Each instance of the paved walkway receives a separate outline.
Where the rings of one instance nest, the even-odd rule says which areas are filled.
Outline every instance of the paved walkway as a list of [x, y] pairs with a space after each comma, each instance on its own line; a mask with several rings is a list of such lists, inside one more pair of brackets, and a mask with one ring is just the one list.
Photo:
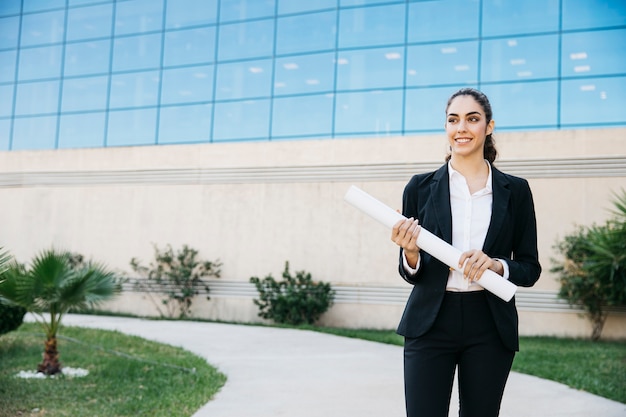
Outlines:
[[[67, 325], [115, 330], [160, 342], [182, 347], [201, 356], [228, 376], [227, 382], [215, 398], [195, 413], [193, 417], [404, 417], [402, 374], [402, 347], [394, 346], [308, 331], [251, 326], [179, 321], [161, 321], [85, 315], [67, 315], [62, 322]], [[626, 417], [626, 405], [573, 389], [561, 384], [518, 373], [511, 373], [500, 412], [500, 417]], [[458, 416], [458, 404], [454, 393], [450, 416]]]

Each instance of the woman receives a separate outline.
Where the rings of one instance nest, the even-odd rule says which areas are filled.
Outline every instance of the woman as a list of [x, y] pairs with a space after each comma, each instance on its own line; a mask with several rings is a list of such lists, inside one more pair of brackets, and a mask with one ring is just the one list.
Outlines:
[[[501, 172], [492, 165], [497, 154], [492, 134], [495, 125], [490, 104], [486, 96], [476, 89], [464, 88], [452, 95], [447, 104], [445, 126], [450, 148], [447, 163], [434, 172], [414, 176], [405, 187], [403, 198], [403, 214], [408, 218], [394, 225], [391, 238], [400, 248], [399, 274], [414, 286], [397, 331], [405, 337], [404, 356], [406, 409], [408, 417], [447, 417], [455, 372], [458, 367], [460, 417], [498, 417], [503, 392], [518, 344], [518, 320], [514, 297], [509, 303], [484, 290], [477, 282], [488, 268], [519, 286], [530, 287], [538, 280], [541, 270], [538, 260], [536, 222], [532, 195], [527, 181]], [[458, 273], [420, 249], [415, 242], [422, 226], [462, 251]]]

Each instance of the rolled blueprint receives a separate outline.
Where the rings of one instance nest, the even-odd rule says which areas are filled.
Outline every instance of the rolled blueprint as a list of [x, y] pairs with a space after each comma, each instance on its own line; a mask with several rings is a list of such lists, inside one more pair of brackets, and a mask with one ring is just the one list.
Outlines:
[[[407, 218], [357, 187], [352, 185], [348, 190], [344, 198], [346, 201], [389, 228], [391, 228], [400, 220]], [[458, 262], [461, 256], [462, 252], [422, 227], [417, 239], [417, 245], [422, 249], [451, 268], [459, 271]], [[515, 293], [517, 286], [490, 270], [486, 270], [481, 277], [476, 283], [505, 301], [509, 302]]]

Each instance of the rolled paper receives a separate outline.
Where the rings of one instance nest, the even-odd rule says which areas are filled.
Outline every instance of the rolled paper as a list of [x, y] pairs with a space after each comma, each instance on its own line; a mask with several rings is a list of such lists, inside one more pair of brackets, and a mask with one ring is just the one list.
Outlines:
[[[407, 218], [354, 185], [352, 185], [345, 194], [344, 199], [349, 203], [371, 217], [391, 229], [400, 220]], [[462, 252], [422, 227], [417, 239], [417, 246], [454, 270], [461, 271], [458, 265]], [[483, 272], [481, 277], [476, 283], [507, 302], [511, 300], [516, 291], [517, 286], [489, 269]]]

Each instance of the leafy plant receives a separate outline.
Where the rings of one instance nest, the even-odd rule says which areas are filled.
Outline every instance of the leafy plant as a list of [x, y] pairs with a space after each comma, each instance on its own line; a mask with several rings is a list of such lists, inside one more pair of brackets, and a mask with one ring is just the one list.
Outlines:
[[68, 252], [49, 249], [38, 254], [33, 259], [30, 267], [15, 262], [11, 263], [3, 275], [4, 280], [0, 285], [0, 296], [12, 304], [22, 307], [35, 316], [36, 320], [45, 332], [46, 338], [42, 363], [38, 365], [37, 370], [47, 375], [52, 375], [62, 372], [57, 345], [57, 335], [63, 316], [72, 308], [90, 308], [115, 295], [119, 290], [114, 274], [106, 269], [104, 265], [90, 261], [86, 262], [73, 263], [74, 255]]
[[[16, 305], [12, 305], [9, 301], [3, 299], [0, 292], [0, 335], [7, 333], [16, 329], [22, 324], [26, 310], [22, 307]], [[12, 258], [8, 253], [0, 248], [0, 286], [5, 279], [2, 274], [8, 269], [8, 265]]]
[[621, 195], [616, 194], [613, 202], [617, 210], [613, 211], [615, 217], [610, 219], [604, 224], [599, 226], [579, 227], [577, 231], [565, 237], [561, 242], [556, 245], [556, 249], [563, 255], [564, 259], [560, 261], [553, 259], [553, 267], [551, 271], [559, 274], [561, 286], [559, 296], [566, 300], [572, 305], [581, 305], [592, 324], [591, 340], [599, 340], [608, 312], [606, 307], [626, 306], [626, 192], [622, 191]]
[[[211, 277], [219, 278], [222, 264], [219, 260], [213, 261], [206, 261], [198, 259], [198, 251], [186, 245], [175, 252], [169, 244], [163, 251], [154, 244], [155, 259], [148, 267], [142, 266], [137, 258], [132, 258], [130, 263], [133, 270], [144, 278], [135, 285], [149, 296], [161, 316], [173, 318], [177, 315], [181, 318], [189, 317], [193, 298], [200, 293], [200, 289], [204, 289], [206, 294], [210, 293], [210, 288], [204, 278]], [[152, 294], [165, 294], [167, 298], [161, 298], [160, 303], [155, 301]], [[207, 301], [211, 298], [207, 296]]]
[[317, 282], [313, 281], [310, 273], [303, 271], [296, 272], [295, 277], [289, 273], [289, 263], [286, 262], [281, 281], [276, 281], [271, 274], [267, 276], [262, 280], [257, 277], [251, 277], [249, 281], [255, 285], [259, 294], [259, 299], [253, 300], [260, 310], [258, 315], [263, 318], [272, 320], [277, 323], [294, 325], [307, 324], [313, 324], [332, 306], [335, 292], [329, 283]]

